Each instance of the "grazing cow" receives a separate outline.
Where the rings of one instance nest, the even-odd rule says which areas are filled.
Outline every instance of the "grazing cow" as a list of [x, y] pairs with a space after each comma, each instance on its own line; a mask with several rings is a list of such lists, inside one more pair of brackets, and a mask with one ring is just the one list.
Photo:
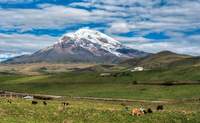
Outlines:
[[120, 105], [125, 107], [127, 105], [124, 103], [120, 103], [122, 104]]
[[7, 100], [7, 102], [11, 104], [13, 102], [11, 100]]
[[139, 116], [144, 115], [144, 112], [137, 108], [136, 108], [132, 110], [132, 115], [135, 116]]
[[147, 113], [153, 113], [152, 109], [150, 108], [148, 108], [147, 111]]
[[42, 102], [44, 103], [42, 104], [47, 105], [47, 102], [45, 101]]
[[159, 110], [163, 110], [163, 108], [164, 110], [163, 105], [158, 105], [157, 108], [158, 112]]
[[145, 115], [147, 113], [145, 109], [144, 108], [140, 108], [140, 112], [141, 110]]
[[32, 101], [33, 106], [34, 105], [38, 104], [38, 102], [36, 101]]
[[144, 114], [145, 114], [149, 113], [145, 110], [143, 110]]
[[0, 95], [6, 94], [5, 93], [5, 91], [0, 90]]
[[67, 102], [62, 102], [63, 106], [68, 106], [70, 104]]

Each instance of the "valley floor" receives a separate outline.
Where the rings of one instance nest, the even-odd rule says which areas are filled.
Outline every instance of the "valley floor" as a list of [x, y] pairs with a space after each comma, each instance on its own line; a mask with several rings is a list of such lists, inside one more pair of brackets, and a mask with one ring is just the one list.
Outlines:
[[200, 99], [200, 85], [172, 85], [168, 86], [164, 85], [157, 85], [139, 84], [135, 84], [131, 83], [125, 81], [124, 83], [118, 82], [111, 78], [109, 82], [107, 78], [101, 78], [94, 80], [97, 82], [89, 81], [94, 78], [86, 78], [90, 75], [83, 77], [79, 78], [74, 76], [59, 77], [59, 74], [56, 79], [56, 77], [45, 75], [40, 76], [21, 76], [23, 77], [15, 76], [1, 76], [0, 89], [18, 92], [23, 92], [39, 94], [43, 94], [58, 95], [70, 97], [88, 97], [111, 98], [133, 99], [144, 100], [151, 100], [174, 99]]

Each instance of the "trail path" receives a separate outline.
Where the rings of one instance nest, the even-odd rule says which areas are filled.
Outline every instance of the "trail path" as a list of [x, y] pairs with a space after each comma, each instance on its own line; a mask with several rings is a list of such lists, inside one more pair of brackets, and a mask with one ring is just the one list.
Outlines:
[[130, 99], [114, 98], [106, 98], [90, 97], [71, 97], [63, 96], [51, 95], [39, 94], [23, 93], [7, 91], [0, 90], [0, 97], [18, 97], [23, 98], [25, 96], [32, 96], [37, 99], [57, 99], [62, 100], [67, 99], [71, 98], [69, 99], [82, 100], [87, 100], [102, 101], [119, 102], [124, 102], [129, 103], [133, 102], [148, 103], [166, 104], [181, 103], [189, 103], [198, 102], [196, 101], [200, 102], [200, 99], [178, 99], [180, 100], [170, 99], [154, 100], [142, 100]]

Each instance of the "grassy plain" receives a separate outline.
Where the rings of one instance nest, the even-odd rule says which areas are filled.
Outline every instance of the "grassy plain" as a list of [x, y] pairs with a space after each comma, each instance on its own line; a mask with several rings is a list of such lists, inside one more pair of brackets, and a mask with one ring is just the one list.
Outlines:
[[[199, 72], [194, 73], [190, 76], [190, 71], [182, 74], [176, 71], [171, 70], [171, 74], [169, 71], [154, 70], [156, 71], [133, 72], [135, 73], [128, 72], [128, 73], [124, 75], [120, 73], [117, 77], [111, 76], [104, 77], [100, 76], [100, 73], [96, 72], [70, 72], [50, 74], [32, 75], [8, 75], [0, 74], [0, 89], [21, 92], [37, 93], [46, 94], [60, 95], [69, 96], [79, 96], [102, 97], [116, 98], [135, 99], [148, 99], [152, 100], [159, 99], [173, 99], [196, 98], [200, 98], [199, 93], [200, 93], [199, 76]], [[171, 85], [171, 81], [172, 82], [180, 83], [180, 85]], [[191, 82], [195, 82], [197, 84], [191, 84]], [[186, 82], [182, 84], [181, 82]]]
[[[7, 99], [3, 98], [0, 98], [0, 123], [196, 123], [200, 122], [200, 101], [199, 103], [200, 95], [200, 87], [199, 83], [200, 77], [200, 66], [185, 67], [166, 69], [158, 69], [139, 72], [130, 72], [130, 70], [120, 66], [106, 67], [90, 65], [74, 65], [70, 66], [64, 65], [51, 65], [45, 64], [41, 65], [27, 65], [15, 66], [0, 66], [0, 89], [18, 92], [23, 92], [41, 94], [62, 95], [67, 97], [67, 101], [71, 104], [68, 108], [63, 109], [60, 101], [48, 101], [48, 105], [44, 106], [40, 100], [38, 105], [32, 105], [30, 101], [19, 99], [12, 99], [12, 104], [7, 103]], [[76, 100], [69, 98], [72, 97], [95, 97], [121, 99], [146, 100], [147, 103], [138, 102], [134, 103], [127, 103], [130, 111], [126, 112], [120, 102], [106, 102], [98, 101]], [[152, 114], [148, 114], [141, 117], [134, 117], [129, 114], [132, 108], [140, 108], [138, 107], [152, 108], [155, 112]], [[149, 102], [152, 100], [190, 100], [188, 101], [182, 101], [182, 103], [164, 104], [164, 111], [160, 112], [155, 111], [157, 104]], [[102, 77], [100, 73], [110, 73], [111, 75]]]
[[[13, 99], [11, 104], [7, 103], [7, 99], [3, 98], [0, 98], [0, 122], [3, 123], [196, 123], [200, 122], [200, 107], [199, 109], [200, 104], [196, 102], [189, 104], [170, 104], [164, 105], [164, 111], [156, 111], [156, 104], [146, 103], [131, 103], [127, 104], [130, 110], [126, 111], [120, 103], [114, 102], [106, 102], [79, 100], [67, 100], [70, 105], [66, 107], [62, 106], [60, 101], [47, 101], [47, 106], [43, 105], [42, 101], [38, 101], [38, 105], [32, 105], [30, 101], [18, 99]], [[132, 108], [137, 108], [142, 107], [147, 108], [152, 108], [154, 112], [151, 114], [147, 114], [143, 116], [138, 117], [129, 115]]]

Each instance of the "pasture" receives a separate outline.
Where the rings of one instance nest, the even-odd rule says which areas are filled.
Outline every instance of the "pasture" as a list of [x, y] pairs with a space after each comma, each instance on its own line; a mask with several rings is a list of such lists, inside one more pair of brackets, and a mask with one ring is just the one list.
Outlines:
[[[146, 123], [144, 122], [153, 123], [196, 123], [200, 122], [200, 87], [199, 82], [200, 78], [199, 71], [199, 67], [183, 68], [179, 68], [168, 70], [163, 69], [143, 71], [141, 72], [131, 72], [122, 67], [116, 66], [111, 67], [107, 66], [106, 67], [90, 65], [62, 65], [64, 64], [56, 65], [35, 64], [33, 65], [24, 64], [17, 66], [13, 65], [9, 66], [0, 66], [0, 90], [4, 90], [36, 94], [45, 94], [63, 96], [65, 97], [64, 101], [67, 101], [70, 105], [64, 108], [61, 100], [46, 101], [47, 105], [41, 100], [35, 100], [39, 103], [33, 105], [30, 100], [25, 100], [17, 98], [12, 98], [11, 103], [7, 102], [9, 98], [0, 98], [0, 123], [134, 123]], [[153, 109], [153, 113], [138, 117], [130, 115], [131, 110], [134, 108], [140, 108], [140, 107]], [[144, 100], [144, 102], [140, 101], [133, 102], [119, 101], [104, 101], [96, 100], [78, 99], [73, 97], [85, 98], [83, 97], [96, 98], [127, 99], [130, 100]], [[165, 106], [163, 111], [156, 111], [156, 106], [161, 104]], [[101, 73], [111, 73], [111, 76], [101, 76]], [[160, 100], [168, 102], [163, 104], [159, 102]], [[129, 108], [127, 112], [125, 106]], [[151, 101], [159, 101], [156, 103]]]
[[[81, 96], [84, 97], [94, 97], [113, 98], [136, 99], [156, 100], [163, 99], [196, 99], [200, 98], [199, 94], [200, 92], [200, 84], [191, 84], [187, 85], [183, 84], [179, 85], [163, 85], [163, 82], [156, 81], [156, 84], [149, 81], [140, 81], [139, 79], [147, 78], [148, 73], [134, 73], [129, 76], [107, 77], [100, 77], [98, 73], [87, 72], [81, 73], [71, 73], [73, 72], [68, 73], [64, 73], [54, 74], [36, 75], [32, 76], [28, 75], [0, 75], [0, 89], [13, 91], [45, 94], [60, 95], [71, 97]], [[137, 80], [135, 76], [139, 77]], [[143, 74], [144, 78], [140, 75]], [[145, 84], [141, 82], [147, 82]], [[149, 77], [151, 80], [150, 74]]]
[[[29, 100], [16, 99], [16, 98], [11, 99], [12, 103], [11, 104], [7, 102], [8, 98], [0, 98], [0, 122], [3, 123], [134, 123], [142, 123], [146, 122], [151, 123], [174, 123], [178, 122], [183, 123], [195, 123], [200, 122], [200, 107], [199, 109], [200, 104], [199, 102], [195, 102], [179, 104], [164, 104], [164, 111], [156, 111], [156, 106], [159, 104], [151, 103], [126, 103], [124, 104], [130, 108], [126, 111], [123, 105], [119, 102], [90, 101], [84, 100], [75, 100], [69, 99], [65, 100], [70, 104], [65, 107], [62, 105], [62, 101], [47, 101], [47, 105], [44, 105], [41, 100], [37, 100], [38, 104], [34, 105], [30, 103], [32, 102]], [[147, 114], [139, 117], [130, 115], [131, 109], [134, 108], [140, 108], [138, 107], [152, 108], [153, 112], [152, 114]]]

